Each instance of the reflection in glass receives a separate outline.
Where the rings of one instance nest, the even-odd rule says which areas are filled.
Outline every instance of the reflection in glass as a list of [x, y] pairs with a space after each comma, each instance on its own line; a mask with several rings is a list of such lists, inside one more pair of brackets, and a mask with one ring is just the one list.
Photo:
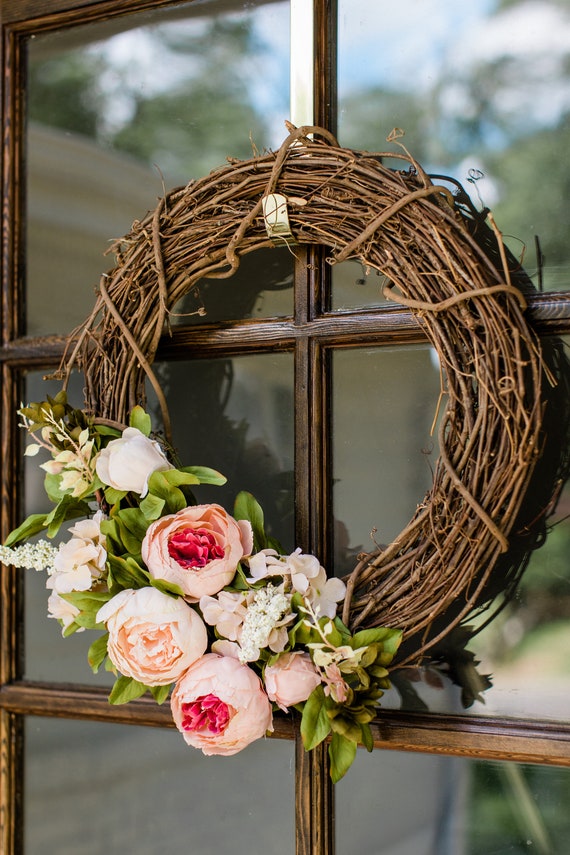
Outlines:
[[[382, 706], [425, 711], [525, 717], [568, 721], [570, 688], [570, 576], [568, 557], [570, 553], [570, 488], [565, 488], [554, 517], [548, 520], [549, 533], [545, 544], [534, 550], [514, 596], [505, 606], [503, 568], [499, 562], [487, 587], [497, 596], [490, 611], [470, 617], [445, 640], [444, 668], [436, 670], [430, 666], [393, 673], [393, 688], [383, 697]], [[359, 551], [371, 551], [376, 543], [390, 543], [406, 525], [431, 484], [431, 470], [438, 453], [430, 433], [439, 393], [439, 370], [432, 351], [426, 348], [337, 351], [333, 357], [333, 493], [335, 520], [335, 572], [342, 575], [354, 568]], [[541, 490], [547, 456], [544, 452], [536, 470], [541, 483], [534, 484], [532, 501]], [[550, 497], [547, 489], [546, 498], [536, 497], [541, 513]], [[554, 448], [556, 437], [550, 433], [549, 449]], [[499, 611], [498, 615], [485, 627], [486, 618]], [[554, 420], [562, 418], [562, 409], [553, 412]]]
[[436, 456], [435, 437], [429, 434], [436, 412], [440, 381], [437, 359], [429, 347], [336, 351], [333, 355], [333, 492], [335, 523], [335, 573], [340, 574], [352, 569], [354, 556], [361, 551], [372, 551], [375, 542], [388, 543], [397, 535], [408, 521], [431, 484], [431, 465]]
[[[47, 573], [28, 570], [25, 574], [25, 678], [31, 680], [73, 682], [94, 685], [112, 685], [115, 677], [102, 669], [97, 675], [93, 674], [87, 662], [87, 651], [94, 638], [90, 633], [78, 632], [64, 638], [59, 623], [47, 615], [47, 602], [50, 591], [46, 589]], [[43, 453], [35, 457], [24, 457], [24, 516], [34, 513], [48, 513], [53, 507], [46, 495], [43, 484], [45, 472], [38, 466], [43, 460]], [[47, 395], [55, 395], [62, 387], [58, 381], [44, 382], [42, 372], [29, 372], [26, 377], [26, 389], [25, 398], [27, 402], [37, 402], [45, 400]], [[74, 406], [82, 407], [82, 376], [74, 374], [68, 392], [69, 400]], [[68, 540], [67, 530], [74, 523], [70, 522], [63, 526], [55, 542]], [[46, 451], [44, 459], [49, 459]]]
[[162, 364], [158, 367], [161, 384], [166, 393], [173, 426], [176, 452], [185, 465], [205, 465], [221, 471], [229, 481], [224, 487], [199, 487], [194, 491], [199, 502], [217, 502], [231, 510], [237, 493], [245, 489], [255, 496], [264, 509], [268, 531], [286, 547], [293, 549], [293, 355], [285, 353]]
[[234, 4], [205, 0], [36, 36], [28, 42], [29, 83], [27, 153], [28, 185], [28, 334], [67, 332], [87, 316], [100, 275], [113, 265], [103, 254], [111, 241], [128, 232], [134, 219], [141, 219], [168, 189], [198, 178], [226, 162], [226, 156], [246, 158], [281, 141], [289, 108], [289, 2]]
[[331, 294], [332, 310], [354, 309], [360, 307], [366, 307], [373, 308], [386, 305], [388, 301], [384, 297], [382, 293], [383, 286], [387, 283], [387, 279], [374, 269], [367, 268], [359, 261], [355, 259], [350, 259], [332, 267], [332, 281], [333, 285]]
[[570, 569], [568, 557], [570, 553], [570, 489], [567, 485], [562, 495], [545, 544], [533, 553], [514, 597], [494, 620], [477, 635], [469, 645], [481, 662], [480, 670], [492, 674], [493, 690], [485, 694], [485, 706], [475, 705], [473, 712], [570, 721]]
[[178, 731], [75, 721], [28, 718], [26, 734], [26, 804], [25, 825], [26, 855], [115, 855], [190, 852], [194, 855], [228, 855], [235, 853], [290, 855], [294, 850], [294, 784], [292, 775], [293, 745], [290, 741], [260, 740], [233, 757], [208, 757], [185, 745]]
[[260, 250], [242, 257], [238, 269], [229, 279], [202, 279], [173, 309], [169, 318], [172, 325], [181, 324], [185, 325], [251, 318], [262, 318], [291, 315], [293, 311], [293, 257], [288, 249], [276, 247]]
[[[540, 285], [538, 270], [542, 266], [542, 285], [546, 290], [567, 289], [570, 285], [567, 234], [570, 217], [566, 152], [570, 133], [570, 12], [565, 5], [553, 1], [496, 3], [488, 0], [459, 4], [452, 0], [420, 3], [406, 0], [395, 5], [371, 0], [339, 0], [339, 137], [342, 145], [374, 151], [395, 150], [385, 139], [395, 126], [405, 130], [404, 144], [429, 172], [451, 175], [466, 187], [478, 207], [491, 207], [510, 248]], [[365, 295], [356, 288], [351, 305], [367, 304]]]
[[337, 853], [341, 855], [447, 855], [520, 855], [530, 852], [545, 855], [556, 855], [565, 851], [570, 833], [570, 823], [567, 806], [570, 795], [570, 773], [568, 769], [469, 760], [458, 758], [379, 751], [371, 756], [360, 750], [348, 776], [337, 785]]

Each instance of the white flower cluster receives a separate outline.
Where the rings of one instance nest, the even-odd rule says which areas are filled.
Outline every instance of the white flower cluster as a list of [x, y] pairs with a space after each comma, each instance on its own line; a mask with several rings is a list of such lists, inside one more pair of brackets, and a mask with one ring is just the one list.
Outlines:
[[[256, 661], [260, 655], [260, 649], [268, 646], [272, 649], [279, 646], [282, 650], [287, 639], [287, 631], [282, 624], [282, 619], [290, 610], [290, 597], [285, 596], [282, 586], [274, 587], [271, 583], [256, 591], [253, 600], [246, 613], [242, 628], [240, 641], [241, 645], [241, 651], [238, 657], [242, 663]], [[284, 638], [272, 641], [271, 636], [274, 630], [284, 629]], [[273, 652], [281, 652], [277, 650]]]
[[28, 543], [15, 547], [8, 547], [0, 545], [0, 561], [7, 565], [11, 565], [17, 568], [32, 569], [39, 571], [46, 570], [51, 573], [54, 568], [54, 563], [58, 550], [51, 544], [44, 540], [39, 540], [36, 544]]
[[90, 590], [104, 575], [107, 553], [105, 547], [105, 535], [101, 532], [100, 525], [103, 518], [102, 512], [98, 511], [93, 518], [77, 522], [69, 531], [73, 536], [70, 540], [60, 545], [54, 556], [52, 567], [48, 569], [49, 576], [46, 582], [46, 587], [53, 590], [48, 599], [48, 617], [62, 621], [63, 633], [79, 613], [79, 609], [65, 599], [60, 595], [73, 592]]
[[208, 596], [201, 597], [199, 605], [205, 622], [215, 627], [222, 640], [215, 642], [212, 648], [215, 652], [237, 658], [243, 663], [256, 661], [260, 655], [260, 649], [267, 648], [275, 653], [280, 653], [285, 649], [288, 639], [288, 625], [294, 618], [291, 608], [291, 595], [285, 594], [283, 585], [277, 586], [269, 584], [265, 587], [257, 590], [251, 589], [245, 592], [233, 592], [221, 591], [216, 597]]
[[314, 555], [302, 553], [300, 549], [287, 556], [279, 556], [275, 550], [267, 549], [249, 557], [248, 562], [252, 579], [255, 583], [261, 579], [281, 575], [286, 581], [286, 586], [302, 595], [306, 603], [310, 604], [318, 615], [332, 618], [336, 615], [337, 603], [345, 597], [346, 587], [342, 580], [334, 577], [328, 578], [325, 570]]
[[46, 586], [59, 594], [75, 591], [85, 591], [91, 589], [93, 582], [100, 579], [104, 574], [107, 555], [105, 547], [106, 536], [101, 532], [100, 524], [103, 518], [102, 512], [98, 511], [93, 518], [78, 522], [68, 530], [73, 536], [70, 540], [60, 545], [54, 560]]

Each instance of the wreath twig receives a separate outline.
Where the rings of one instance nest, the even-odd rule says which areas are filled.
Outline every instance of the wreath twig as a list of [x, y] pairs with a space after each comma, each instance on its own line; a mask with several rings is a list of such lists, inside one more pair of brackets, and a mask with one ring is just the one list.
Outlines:
[[[181, 297], [199, 288], [201, 278], [230, 278], [245, 254], [274, 244], [268, 237], [262, 212], [262, 198], [276, 191], [287, 198], [290, 228], [296, 243], [328, 247], [331, 265], [354, 256], [386, 277], [385, 296], [412, 309], [440, 358], [447, 403], [438, 427], [440, 452], [430, 490], [407, 525], [391, 544], [362, 556], [349, 578], [343, 618], [350, 627], [398, 626], [412, 641], [407, 658], [416, 660], [453, 628], [478, 603], [498, 559], [508, 549], [510, 535], [541, 449], [544, 376], [539, 341], [524, 317], [525, 298], [512, 281], [501, 240], [445, 186], [433, 183], [406, 152], [369, 153], [342, 148], [323, 128], [293, 126], [278, 152], [235, 162], [166, 195], [156, 208], [113, 245], [117, 266], [102, 278], [97, 302], [87, 321], [72, 336], [62, 370], [67, 377], [76, 365], [84, 371], [87, 408], [98, 417], [126, 423], [128, 411], [144, 400], [145, 376], [149, 377], [160, 398], [166, 430], [169, 424], [166, 404], [151, 367], [170, 312]], [[402, 161], [402, 170], [387, 169], [381, 162], [385, 156]], [[433, 630], [434, 622], [451, 607], [451, 617], [440, 630]], [[492, 237], [498, 241], [493, 254], [482, 247]], [[105, 358], [91, 359], [94, 349]]]

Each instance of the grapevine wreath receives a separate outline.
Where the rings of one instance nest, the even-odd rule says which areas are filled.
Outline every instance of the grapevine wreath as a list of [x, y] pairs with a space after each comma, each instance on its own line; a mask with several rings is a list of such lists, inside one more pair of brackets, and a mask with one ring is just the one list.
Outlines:
[[[173, 715], [186, 740], [208, 753], [233, 753], [270, 728], [269, 704], [302, 712], [301, 730], [307, 749], [331, 735], [332, 776], [337, 781], [351, 764], [358, 741], [371, 747], [370, 722], [387, 679], [387, 664], [417, 664], [433, 656], [470, 615], [513, 587], [531, 550], [541, 541], [554, 493], [566, 474], [566, 427], [561, 428], [560, 453], [545, 455], [554, 390], [561, 385], [563, 358], [556, 342], [542, 347], [525, 314], [528, 277], [514, 264], [489, 213], [476, 211], [460, 188], [449, 180], [433, 181], [400, 143], [397, 151], [374, 154], [342, 148], [324, 128], [287, 126], [290, 132], [278, 151], [229, 164], [164, 196], [156, 208], [113, 245], [117, 265], [101, 278], [95, 306], [86, 321], [71, 334], [60, 373], [66, 384], [74, 367], [85, 377], [85, 410], [73, 410], [64, 393], [20, 410], [25, 427], [50, 450], [53, 460], [46, 464], [46, 491], [57, 507], [50, 515], [35, 515], [10, 535], [0, 557], [23, 566], [35, 566], [17, 544], [45, 530], [51, 537], [67, 519], [93, 514], [93, 499], [100, 506], [95, 516], [73, 525], [71, 541], [56, 550], [42, 541], [43, 556], [56, 604], [51, 607], [67, 633], [83, 628], [108, 630], [88, 653], [92, 667], [107, 662], [119, 675], [110, 700], [124, 703], [149, 689], [160, 702], [171, 692]], [[288, 556], [265, 534], [261, 509], [249, 494], [240, 494], [232, 518], [218, 505], [197, 506], [189, 490], [198, 482], [219, 483], [221, 475], [201, 467], [182, 467], [167, 456], [171, 425], [165, 397], [151, 366], [174, 306], [187, 294], [199, 292], [203, 278], [230, 279], [245, 254], [282, 242], [325, 247], [330, 265], [353, 257], [385, 276], [384, 296], [412, 310], [437, 353], [442, 369], [442, 400], [433, 484], [402, 532], [391, 543], [361, 555], [345, 581], [327, 579], [317, 559], [298, 550]], [[121, 611], [133, 622], [147, 606], [132, 605], [142, 591], [149, 600], [160, 595], [176, 626], [192, 619], [195, 625], [183, 668], [133, 667], [124, 651], [124, 626], [114, 627]], [[218, 659], [249, 671], [246, 695], [261, 731], [241, 739], [228, 736], [242, 712], [234, 694], [227, 699], [220, 688], [233, 683], [232, 665], [219, 681], [210, 671]], [[162, 412], [164, 443], [150, 436], [150, 421], [143, 409], [146, 383], [150, 380]], [[196, 589], [187, 580], [227, 560], [228, 550], [236, 559], [214, 586]], [[124, 478], [128, 448], [150, 463], [141, 483]], [[565, 386], [556, 400], [558, 425], [567, 425], [567, 404], [560, 408]], [[79, 542], [89, 555], [83, 562], [68, 557]], [[385, 157], [402, 162], [399, 170], [382, 165]], [[176, 567], [174, 576], [163, 573], [161, 563]]]

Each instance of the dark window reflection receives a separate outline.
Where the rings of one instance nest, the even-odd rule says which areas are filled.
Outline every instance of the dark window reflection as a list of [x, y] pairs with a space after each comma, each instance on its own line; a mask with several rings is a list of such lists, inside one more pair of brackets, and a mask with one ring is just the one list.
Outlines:
[[184, 465], [205, 465], [221, 471], [229, 481], [224, 487], [198, 487], [195, 492], [199, 502], [217, 502], [231, 510], [237, 493], [242, 490], [250, 491], [263, 507], [269, 532], [289, 550], [294, 549], [293, 492], [293, 359], [292, 354], [273, 354], [164, 364], [158, 366], [162, 387], [166, 391], [173, 427], [175, 449]]

